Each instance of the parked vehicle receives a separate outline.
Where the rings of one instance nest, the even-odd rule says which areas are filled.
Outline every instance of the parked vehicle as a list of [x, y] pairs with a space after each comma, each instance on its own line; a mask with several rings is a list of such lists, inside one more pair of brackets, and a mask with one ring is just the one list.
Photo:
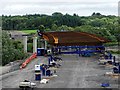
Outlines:
[[20, 88], [32, 88], [36, 87], [36, 83], [31, 82], [27, 80], [25, 80], [19, 83], [19, 85]]

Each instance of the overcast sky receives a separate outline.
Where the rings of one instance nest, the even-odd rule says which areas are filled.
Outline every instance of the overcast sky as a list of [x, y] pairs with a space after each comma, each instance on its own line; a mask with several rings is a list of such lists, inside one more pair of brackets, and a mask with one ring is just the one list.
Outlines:
[[4, 14], [5, 15], [17, 15], [34, 14], [46, 14], [50, 15], [55, 12], [60, 12], [64, 14], [68, 13], [69, 14], [73, 15], [75, 13], [79, 15], [80, 16], [88, 16], [92, 14], [94, 12], [100, 12], [101, 14], [108, 15], [116, 15], [117, 17], [118, 13], [118, 1], [120, 1], [120, 0], [0, 0], [1, 1], [0, 4], [0, 15]]

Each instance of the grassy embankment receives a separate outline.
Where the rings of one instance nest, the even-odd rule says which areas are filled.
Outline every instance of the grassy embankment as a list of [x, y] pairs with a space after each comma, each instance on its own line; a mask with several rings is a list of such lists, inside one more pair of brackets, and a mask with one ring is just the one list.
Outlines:
[[36, 30], [20, 30], [24, 33], [29, 34], [36, 33], [38, 31]]

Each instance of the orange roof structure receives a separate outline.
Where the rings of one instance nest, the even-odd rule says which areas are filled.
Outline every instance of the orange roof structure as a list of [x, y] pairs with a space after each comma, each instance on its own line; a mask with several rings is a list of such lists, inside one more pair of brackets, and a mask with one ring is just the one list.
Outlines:
[[71, 31], [69, 32], [47, 32], [43, 33], [43, 38], [48, 41], [51, 45], [58, 46], [76, 46], [80, 45], [78, 46], [87, 45], [100, 45], [104, 43], [108, 42], [110, 41], [102, 37], [97, 36], [97, 35], [84, 32], [75, 32]]

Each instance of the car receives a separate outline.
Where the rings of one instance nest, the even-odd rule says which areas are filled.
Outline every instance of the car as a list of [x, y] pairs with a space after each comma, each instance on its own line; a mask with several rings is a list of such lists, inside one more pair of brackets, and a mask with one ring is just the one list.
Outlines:
[[36, 83], [31, 82], [27, 80], [25, 80], [19, 83], [19, 88], [32, 88], [36, 87]]

